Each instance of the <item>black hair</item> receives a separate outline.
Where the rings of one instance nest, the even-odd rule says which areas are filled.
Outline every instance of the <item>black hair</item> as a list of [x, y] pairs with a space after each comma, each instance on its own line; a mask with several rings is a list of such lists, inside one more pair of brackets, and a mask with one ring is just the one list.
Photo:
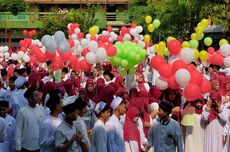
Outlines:
[[10, 81], [14, 82], [17, 78], [16, 76], [13, 76], [9, 78], [9, 82]]
[[3, 76], [7, 75], [7, 70], [5, 69], [1, 69], [1, 76]]
[[29, 75], [31, 73], [31, 69], [32, 68], [28, 67], [26, 69], [27, 74]]
[[88, 105], [86, 101], [79, 97], [75, 100], [76, 105], [76, 109], [80, 111], [81, 110], [83, 109]]
[[106, 104], [102, 111], [98, 114], [95, 115], [99, 118], [101, 115], [101, 113], [102, 115], [105, 111], [110, 110], [110, 106], [107, 104]]
[[68, 73], [68, 71], [69, 71], [67, 67], [65, 67], [61, 70], [63, 71], [61, 72]]
[[103, 75], [108, 75], [111, 79], [111, 81], [114, 77], [114, 76], [109, 70], [105, 70], [103, 73]]
[[214, 68], [214, 65], [212, 64], [209, 65], [210, 68]]
[[2, 101], [0, 101], [0, 107], [7, 107], [8, 109], [9, 105], [9, 102], [4, 100]]
[[48, 66], [52, 64], [52, 62], [53, 61], [49, 60], [46, 62], [47, 66]]
[[18, 75], [22, 75], [24, 72], [27, 72], [25, 68], [21, 68], [22, 69], [19, 69], [18, 73], [20, 74]]
[[61, 100], [59, 95], [58, 94], [60, 93], [58, 89], [55, 89], [51, 91], [49, 95], [50, 95], [48, 100], [47, 101], [46, 105], [50, 110], [52, 112], [55, 110], [57, 105], [60, 104]]
[[208, 67], [205, 67], [205, 71], [208, 71]]
[[76, 71], [74, 70], [72, 70], [71, 73], [76, 73]]
[[30, 87], [30, 89], [29, 87], [25, 93], [24, 92], [24, 97], [27, 99], [31, 98], [32, 96], [33, 98], [33, 93], [36, 91], [41, 91], [39, 89], [34, 87]]

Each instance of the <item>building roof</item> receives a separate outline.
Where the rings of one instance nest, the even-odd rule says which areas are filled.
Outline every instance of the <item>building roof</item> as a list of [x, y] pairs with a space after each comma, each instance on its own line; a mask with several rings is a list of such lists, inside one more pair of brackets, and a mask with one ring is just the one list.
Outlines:
[[130, 1], [128, 0], [25, 0], [26, 2], [31, 3], [40, 3], [53, 4], [51, 3], [56, 4], [62, 4], [77, 3], [127, 3]]

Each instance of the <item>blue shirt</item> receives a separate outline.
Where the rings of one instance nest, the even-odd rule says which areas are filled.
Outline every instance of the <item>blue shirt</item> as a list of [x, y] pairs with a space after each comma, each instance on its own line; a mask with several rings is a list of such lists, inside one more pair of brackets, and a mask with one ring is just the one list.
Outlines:
[[159, 118], [156, 119], [156, 124], [155, 124], [151, 127], [149, 131], [148, 142], [149, 142], [148, 145], [152, 147], [153, 145], [154, 149], [154, 152], [176, 152], [176, 148], [178, 152], [183, 152], [182, 135], [181, 129], [179, 123], [176, 121], [172, 119], [170, 119], [168, 123], [163, 123], [161, 119]]

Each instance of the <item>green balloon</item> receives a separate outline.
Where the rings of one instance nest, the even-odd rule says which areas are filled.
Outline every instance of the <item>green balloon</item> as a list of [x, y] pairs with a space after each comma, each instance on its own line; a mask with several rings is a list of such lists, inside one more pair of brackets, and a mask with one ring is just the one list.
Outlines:
[[189, 43], [190, 43], [190, 47], [193, 49], [197, 49], [199, 45], [199, 42], [196, 40], [190, 40]]
[[154, 27], [157, 28], [159, 27], [161, 23], [159, 19], [155, 19], [153, 22]]
[[127, 60], [123, 59], [121, 61], [121, 66], [124, 68], [128, 67], [129, 62]]
[[128, 59], [131, 60], [133, 60], [135, 58], [136, 54], [135, 52], [131, 51], [130, 51], [128, 55]]
[[120, 75], [124, 77], [127, 75], [127, 71], [124, 69], [120, 71]]
[[137, 68], [133, 67], [129, 69], [129, 74], [135, 74], [136, 73], [136, 69]]
[[122, 59], [118, 57], [114, 57], [113, 59], [114, 63], [116, 66], [120, 66], [121, 60]]
[[202, 40], [204, 37], [204, 33], [197, 33], [195, 38], [197, 39], [195, 40]]
[[167, 47], [166, 49], [165, 47], [164, 52], [164, 56], [169, 56], [170, 54]]
[[99, 29], [100, 30], [98, 26], [93, 26], [96, 30], [97, 33], [99, 33]]
[[212, 38], [208, 37], [207, 36], [204, 40], [204, 44], [207, 46], [211, 46], [213, 42]]

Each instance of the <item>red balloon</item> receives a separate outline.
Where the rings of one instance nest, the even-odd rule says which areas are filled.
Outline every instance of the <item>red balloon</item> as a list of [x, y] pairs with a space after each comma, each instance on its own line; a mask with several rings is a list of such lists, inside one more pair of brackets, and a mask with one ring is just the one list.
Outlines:
[[28, 34], [29, 37], [32, 38], [34, 36], [32, 31], [29, 31]]
[[207, 61], [208, 63], [212, 63], [212, 58], [213, 57], [209, 56]]
[[26, 47], [26, 43], [27, 44], [25, 40], [21, 40], [20, 39], [19, 44], [21, 47]]
[[68, 39], [67, 41], [70, 45], [70, 48], [74, 47], [75, 44], [73, 40], [72, 39]]
[[23, 46], [19, 49], [25, 53], [27, 50], [27, 48]]
[[110, 46], [106, 48], [107, 55], [108, 57], [112, 57], [112, 56], [116, 55], [117, 50], [116, 49], [113, 45], [110, 45]]
[[75, 55], [73, 55], [69, 58], [70, 64], [74, 64], [78, 61], [78, 57]]
[[135, 40], [131, 41], [135, 43], [138, 44], [138, 40], [134, 39]]
[[173, 63], [172, 68], [173, 73], [174, 73], [178, 70], [182, 68], [185, 68], [186, 66], [186, 64], [183, 60], [179, 59], [177, 60]]
[[27, 46], [30, 46], [32, 43], [32, 39], [30, 38], [25, 38], [24, 41], [26, 42]]
[[181, 86], [176, 82], [175, 76], [171, 76], [168, 80], [168, 84], [171, 89], [177, 89]]
[[83, 54], [81, 55], [85, 57], [88, 52], [90, 52], [88, 48], [86, 48], [84, 49], [83, 50], [81, 54]]
[[217, 53], [213, 55], [212, 58], [212, 63], [216, 65], [220, 65], [220, 67], [223, 63], [223, 59], [224, 59], [222, 55]]
[[87, 71], [91, 68], [91, 65], [84, 59], [82, 60], [81, 60], [79, 64], [80, 64], [80, 68], [84, 71], [86, 72]]
[[96, 36], [91, 36], [90, 39], [96, 41], [97, 40]]
[[117, 41], [122, 41], [123, 39], [123, 38], [120, 34], [117, 38]]
[[178, 40], [172, 40], [168, 42], [167, 45], [169, 51], [171, 55], [175, 55], [179, 54], [179, 53], [181, 49], [181, 42]]
[[37, 33], [37, 31], [35, 30], [33, 30], [31, 31], [33, 36], [35, 36]]
[[28, 31], [27, 30], [23, 30], [23, 32], [22, 32], [25, 37], [28, 33]]
[[185, 87], [184, 94], [184, 95], [187, 101], [193, 101], [200, 98], [201, 96], [201, 92], [200, 87], [196, 84], [189, 84]]
[[164, 64], [159, 67], [159, 72], [161, 76], [162, 77], [166, 79], [168, 79], [172, 74], [172, 69], [170, 65], [168, 64]]
[[136, 23], [132, 23], [131, 26], [131, 28], [134, 28], [138, 25]]
[[70, 29], [74, 30], [75, 28], [79, 28], [80, 26], [80, 25], [76, 23], [72, 23], [70, 26]]
[[34, 63], [38, 62], [37, 61], [36, 57], [32, 56], [30, 56], [30, 62], [34, 64]]
[[70, 29], [68, 31], [69, 36], [70, 35], [74, 34], [74, 30]]
[[165, 63], [165, 62], [164, 58], [158, 55], [155, 55], [151, 60], [151, 62], [150, 63], [153, 68], [158, 70], [161, 65]]
[[201, 92], [203, 94], [208, 93], [211, 89], [211, 85], [210, 81], [206, 80], [208, 79], [203, 79], [203, 80], [200, 86]]
[[71, 56], [71, 52], [63, 52], [65, 53], [61, 53], [60, 55], [63, 60], [68, 60]]
[[198, 84], [196, 85], [200, 86], [203, 80], [203, 76], [200, 72], [196, 71], [193, 71], [191, 72], [190, 73], [191, 76], [190, 83]]
[[186, 67], [186, 68], [191, 74], [192, 71], [196, 71], [196, 67], [192, 64], [188, 64]]
[[41, 52], [40, 54], [36, 55], [37, 59], [40, 63], [45, 63], [47, 59], [45, 54]]
[[107, 29], [108, 32], [112, 32], [113, 30], [112, 26], [108, 26]]
[[55, 58], [56, 54], [57, 53], [51, 53], [53, 52], [46, 51], [45, 54], [46, 52], [46, 56], [48, 60], [53, 60]]
[[208, 54], [213, 55], [215, 51], [216, 50], [212, 47], [209, 47], [208, 50]]
[[85, 35], [81, 32], [77, 35], [79, 39], [82, 39], [84, 36]]
[[122, 36], [124, 36], [128, 31], [127, 27], [123, 26], [121, 27], [121, 31], [120, 31]]

